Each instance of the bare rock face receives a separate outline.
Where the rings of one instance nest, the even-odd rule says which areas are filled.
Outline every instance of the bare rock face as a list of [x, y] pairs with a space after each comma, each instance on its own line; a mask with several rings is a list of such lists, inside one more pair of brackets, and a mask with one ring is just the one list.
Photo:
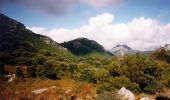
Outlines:
[[133, 93], [129, 90], [123, 87], [119, 90], [118, 94], [121, 98], [123, 100], [135, 100], [135, 97]]

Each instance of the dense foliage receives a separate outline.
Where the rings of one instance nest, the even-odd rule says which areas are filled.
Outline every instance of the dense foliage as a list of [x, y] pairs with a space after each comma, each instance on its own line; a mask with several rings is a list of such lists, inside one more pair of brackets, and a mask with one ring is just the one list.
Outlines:
[[95, 41], [86, 39], [87, 38], [80, 38], [67, 42], [62, 43], [61, 45], [66, 48], [74, 54], [79, 55], [86, 55], [86, 54], [94, 52], [105, 53], [110, 54], [106, 51], [105, 51], [104, 47], [99, 44]]

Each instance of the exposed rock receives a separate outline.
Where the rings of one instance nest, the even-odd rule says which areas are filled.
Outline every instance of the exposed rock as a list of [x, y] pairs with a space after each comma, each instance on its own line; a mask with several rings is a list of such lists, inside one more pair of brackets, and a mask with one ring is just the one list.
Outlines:
[[133, 93], [129, 90], [123, 87], [119, 90], [118, 95], [124, 100], [135, 100], [135, 97]]
[[43, 88], [45, 89], [40, 89], [32, 91], [33, 94], [38, 94], [43, 93], [43, 92], [48, 90], [48, 88]]
[[11, 75], [10, 75], [9, 79], [10, 78], [8, 81], [8, 82], [12, 82], [15, 78], [15, 74]]
[[31, 92], [34, 94], [40, 94], [50, 89], [53, 89], [57, 87], [55, 86], [51, 86], [53, 87], [48, 88], [38, 89]]
[[140, 100], [150, 100], [149, 97], [143, 97], [145, 98], [141, 98]]

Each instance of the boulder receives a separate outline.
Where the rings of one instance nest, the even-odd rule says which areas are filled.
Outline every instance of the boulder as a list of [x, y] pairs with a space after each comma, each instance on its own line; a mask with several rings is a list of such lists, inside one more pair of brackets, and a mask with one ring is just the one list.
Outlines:
[[127, 100], [135, 100], [135, 95], [129, 90], [124, 87], [123, 87], [118, 91], [118, 95], [122, 98], [120, 99]]
[[144, 97], [139, 100], [150, 100], [149, 97]]

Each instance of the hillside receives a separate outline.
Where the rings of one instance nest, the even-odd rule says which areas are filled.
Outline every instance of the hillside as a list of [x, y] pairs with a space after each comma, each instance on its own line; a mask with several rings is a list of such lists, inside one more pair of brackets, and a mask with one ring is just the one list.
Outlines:
[[[24, 54], [29, 56], [29, 60], [35, 53], [37, 53], [41, 51], [46, 52], [46, 51], [49, 52], [57, 54], [63, 56], [63, 55], [72, 56], [72, 54], [70, 53], [62, 47], [57, 43], [48, 37], [36, 34], [26, 28], [23, 24], [16, 21], [2, 14], [0, 14], [0, 52], [0, 60], [1, 60], [6, 63], [12, 64], [16, 63], [17, 58], [18, 58]], [[10, 61], [6, 59], [11, 59], [11, 61]], [[26, 57], [28, 56], [23, 56]]]
[[75, 39], [67, 42], [62, 43], [61, 45], [66, 48], [74, 54], [77, 55], [82, 55], [97, 54], [102, 55], [106, 54], [107, 55], [112, 55], [110, 54], [105, 50], [103, 46], [97, 43], [96, 41], [90, 40], [86, 38], [77, 38], [79, 39]]

